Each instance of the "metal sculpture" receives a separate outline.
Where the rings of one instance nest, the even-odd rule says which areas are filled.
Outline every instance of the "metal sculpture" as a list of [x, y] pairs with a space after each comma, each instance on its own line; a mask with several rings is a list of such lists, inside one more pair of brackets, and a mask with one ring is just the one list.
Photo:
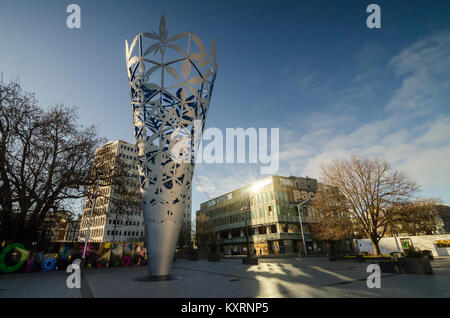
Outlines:
[[[212, 38], [209, 54], [199, 37], [191, 32], [180, 33], [169, 38], [164, 15], [160, 19], [159, 32], [139, 33], [130, 44], [126, 40], [126, 58], [129, 82], [131, 89], [131, 103], [133, 115], [135, 140], [138, 152], [140, 187], [141, 192], [149, 263], [150, 276], [168, 277], [175, 252], [176, 244], [182, 224], [186, 205], [191, 201], [192, 187], [192, 178], [194, 169], [196, 148], [195, 144], [198, 140], [197, 129], [203, 129], [207, 114], [217, 69], [215, 44]], [[180, 140], [190, 143], [187, 161], [185, 148], [183, 145], [184, 160], [173, 156], [180, 149]]]

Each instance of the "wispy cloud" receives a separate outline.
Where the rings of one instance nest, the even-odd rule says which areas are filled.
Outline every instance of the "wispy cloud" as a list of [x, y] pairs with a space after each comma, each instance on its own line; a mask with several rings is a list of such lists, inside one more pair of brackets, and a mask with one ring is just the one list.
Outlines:
[[[321, 165], [329, 162], [336, 157], [346, 158], [353, 154], [372, 157], [377, 156], [389, 160], [395, 168], [403, 170], [424, 187], [442, 187], [450, 190], [450, 118], [449, 114], [450, 70], [450, 33], [441, 33], [419, 41], [401, 51], [398, 55], [391, 58], [388, 64], [379, 66], [379, 70], [373, 70], [369, 72], [392, 72], [400, 82], [399, 88], [390, 91], [391, 97], [386, 99], [384, 110], [376, 119], [358, 120], [354, 112], [340, 113], [336, 116], [336, 127], [330, 119], [335, 115], [330, 113], [322, 117], [312, 114], [306, 116], [305, 121], [312, 121], [317, 129], [301, 134], [295, 130], [282, 131], [283, 140], [280, 167], [288, 167], [295, 174], [319, 177]], [[336, 102], [346, 104], [352, 101], [352, 96], [372, 94], [377, 84], [374, 80], [372, 87], [366, 79], [368, 73], [356, 74], [354, 80], [345, 91], [349, 96]], [[445, 200], [450, 201], [449, 195]]]
[[[408, 47], [390, 59], [383, 57], [384, 63], [375, 63], [363, 59], [361, 63], [369, 68], [362, 67], [345, 87], [335, 95], [336, 99], [328, 106], [329, 111], [309, 111], [292, 113], [289, 120], [285, 121], [280, 129], [280, 175], [294, 174], [319, 178], [321, 165], [329, 162], [336, 157], [346, 158], [353, 154], [370, 157], [376, 156], [389, 160], [396, 169], [402, 170], [426, 189], [446, 189], [450, 193], [450, 109], [447, 97], [450, 91], [450, 34], [441, 33], [419, 41]], [[196, 172], [198, 178], [194, 180], [195, 199], [199, 202], [207, 201], [207, 196], [215, 197], [244, 186], [260, 178], [257, 165], [197, 165]], [[298, 88], [305, 91], [319, 81], [321, 72], [310, 71], [301, 73], [304, 77], [294, 75], [294, 81]], [[377, 106], [373, 111], [354, 111], [355, 108], [367, 107], [365, 101]], [[396, 78], [397, 86], [389, 87], [387, 78]], [[336, 89], [327, 85], [320, 88], [332, 92]], [[450, 194], [443, 199], [450, 203]]]
[[434, 111], [443, 103], [449, 103], [450, 91], [450, 32], [436, 34], [421, 40], [409, 47], [405, 49], [396, 56], [392, 58], [389, 64], [402, 84], [396, 91], [392, 99], [386, 106], [386, 111], [413, 111], [417, 114], [424, 114]]

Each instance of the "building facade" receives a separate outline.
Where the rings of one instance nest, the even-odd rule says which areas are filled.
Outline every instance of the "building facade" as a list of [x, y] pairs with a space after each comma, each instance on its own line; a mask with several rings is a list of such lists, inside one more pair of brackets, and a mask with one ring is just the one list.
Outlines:
[[[321, 243], [313, 239], [310, 229], [309, 224], [315, 221], [315, 213], [309, 205], [314, 197], [318, 186], [317, 180], [311, 178], [272, 176], [205, 202], [201, 204], [200, 210], [196, 212], [197, 216], [204, 214], [212, 224], [211, 230], [217, 233], [221, 250], [226, 254], [247, 254], [247, 238], [251, 254], [259, 255], [297, 253], [304, 250], [304, 244], [309, 252], [322, 252]], [[299, 211], [302, 219], [302, 227], [300, 226]], [[302, 238], [301, 228], [303, 228], [304, 243]]]
[[439, 220], [436, 232], [436, 234], [450, 234], [450, 206], [446, 205], [440, 205], [439, 208], [439, 212], [438, 217], [439, 215]]
[[70, 219], [67, 221], [67, 225], [65, 233], [64, 241], [69, 242], [77, 242], [79, 238], [79, 234], [81, 219], [81, 215], [77, 215], [79, 216], [75, 219]]
[[[141, 198], [139, 186], [138, 165], [137, 151], [135, 145], [121, 140], [116, 140], [105, 144], [97, 149], [94, 158], [94, 165], [99, 165], [103, 171], [116, 171], [115, 168], [120, 164], [121, 168], [125, 170], [127, 181], [128, 191], [134, 194], [124, 211], [123, 206], [120, 210], [115, 203], [120, 200], [121, 193], [113, 185], [100, 183], [98, 190], [99, 195], [95, 203], [94, 211], [91, 222], [90, 235], [89, 242], [117, 242], [144, 241], [145, 237], [144, 228], [144, 223], [141, 204]], [[92, 204], [90, 198], [86, 198], [86, 201], [80, 224], [79, 236], [78, 239], [84, 242], [88, 227]], [[190, 204], [184, 216], [186, 221], [190, 221], [191, 217], [190, 208]], [[92, 189], [88, 192], [92, 193]]]
[[70, 219], [70, 213], [66, 211], [52, 211], [46, 215], [44, 219], [39, 226], [34, 240], [35, 242], [50, 241], [64, 241], [65, 236], [67, 231], [68, 220]]

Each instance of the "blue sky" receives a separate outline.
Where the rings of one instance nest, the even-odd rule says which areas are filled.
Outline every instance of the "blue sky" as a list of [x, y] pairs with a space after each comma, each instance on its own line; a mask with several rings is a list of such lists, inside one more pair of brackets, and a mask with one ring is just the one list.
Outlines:
[[[68, 106], [78, 105], [81, 122], [85, 125], [97, 124], [101, 134], [110, 140], [119, 139], [133, 142], [131, 109], [125, 63], [124, 39], [131, 40], [136, 33], [157, 30], [161, 14], [165, 14], [170, 35], [185, 31], [195, 32], [206, 44], [214, 36], [219, 69], [206, 127], [280, 128], [280, 175], [320, 177], [320, 165], [331, 160], [336, 156], [345, 158], [353, 153], [368, 157], [377, 156], [388, 159], [396, 169], [402, 169], [423, 187], [422, 196], [437, 197], [450, 204], [450, 1], [365, 1], [359, 0], [325, 1], [169, 1], [34, 1], [0, 0], [0, 70], [6, 79], [19, 78], [26, 90], [34, 91], [42, 106], [61, 102]], [[193, 196], [194, 212], [208, 196], [213, 197], [247, 184], [261, 177], [257, 164], [200, 164], [196, 167]], [[66, 24], [66, 6], [75, 2], [81, 6], [81, 29], [67, 29]], [[371, 2], [381, 6], [382, 29], [368, 29], [365, 22], [368, 15], [366, 8]]]

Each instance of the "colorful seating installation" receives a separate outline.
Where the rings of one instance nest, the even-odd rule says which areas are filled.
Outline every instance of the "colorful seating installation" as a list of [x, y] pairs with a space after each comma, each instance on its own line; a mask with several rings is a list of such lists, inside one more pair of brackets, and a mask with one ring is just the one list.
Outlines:
[[[37, 249], [32, 249], [28, 250], [23, 244], [14, 242], [1, 242], [0, 251], [0, 273], [31, 272], [41, 271], [48, 272], [59, 270], [65, 270], [70, 263], [75, 259], [81, 259], [84, 248], [84, 242], [56, 242], [50, 243]], [[89, 268], [103, 268], [113, 266], [132, 266], [145, 265], [148, 263], [147, 256], [147, 251], [144, 242], [117, 242], [115, 243], [88, 243], [86, 254], [86, 263]]]

